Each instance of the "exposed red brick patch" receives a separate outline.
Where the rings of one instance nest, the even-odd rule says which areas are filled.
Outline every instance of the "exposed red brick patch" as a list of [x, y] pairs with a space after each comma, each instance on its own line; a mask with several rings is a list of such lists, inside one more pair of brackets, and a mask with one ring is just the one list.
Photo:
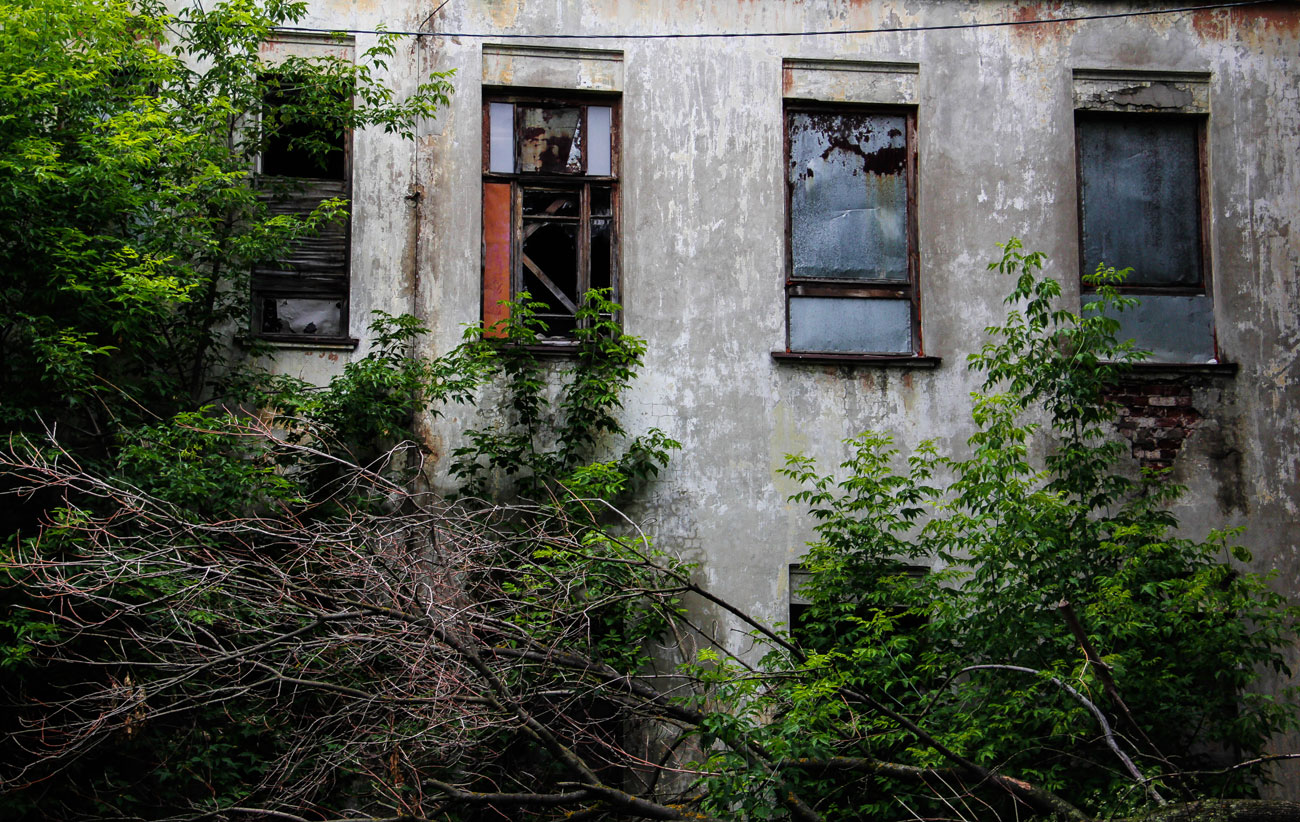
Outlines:
[[1143, 468], [1164, 469], [1171, 467], [1184, 442], [1203, 417], [1192, 405], [1192, 390], [1189, 385], [1177, 383], [1121, 382], [1106, 397], [1117, 404], [1117, 427], [1120, 433], [1132, 443], [1132, 454]]

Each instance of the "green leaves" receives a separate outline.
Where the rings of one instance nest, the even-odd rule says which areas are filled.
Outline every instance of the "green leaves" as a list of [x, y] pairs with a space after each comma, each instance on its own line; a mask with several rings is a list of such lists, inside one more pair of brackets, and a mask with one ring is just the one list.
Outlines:
[[[349, 203], [329, 199], [308, 215], [274, 215], [252, 171], [275, 129], [303, 129], [299, 147], [312, 151], [312, 132], [376, 127], [410, 136], [419, 117], [431, 116], [451, 92], [447, 73], [432, 73], [414, 94], [400, 98], [385, 86], [393, 39], [383, 35], [358, 60], [289, 58], [295, 84], [292, 110], [273, 117], [275, 71], [261, 48], [270, 35], [303, 19], [307, 6], [295, 0], [233, 0], [176, 5], [149, 0], [0, 0], [0, 417], [13, 452], [35, 453], [33, 474], [7, 463], [2, 491], [35, 488], [0, 524], [7, 579], [1, 580], [0, 656], [6, 699], [29, 707], [11, 712], [0, 736], [8, 738], [34, 715], [30, 698], [84, 700], [97, 683], [110, 690], [99, 718], [129, 715], [125, 728], [80, 750], [63, 783], [11, 777], [41, 757], [0, 751], [8, 789], [35, 782], [28, 794], [3, 798], [8, 816], [157, 815], [191, 806], [226, 807], [245, 795], [280, 746], [274, 726], [253, 697], [209, 700], [201, 695], [218, 677], [211, 671], [173, 681], [138, 638], [153, 629], [183, 644], [240, 645], [239, 631], [270, 630], [284, 614], [242, 614], [214, 568], [235, 566], [240, 551], [277, 555], [287, 548], [263, 530], [243, 544], [221, 528], [246, 521], [321, 522], [337, 512], [330, 495], [366, 513], [380, 495], [364, 482], [339, 488], [339, 454], [375, 452], [408, 437], [415, 411], [465, 394], [475, 382], [452, 364], [410, 357], [416, 324], [408, 318], [385, 318], [375, 352], [350, 364], [339, 381], [324, 390], [239, 367], [234, 337], [249, 325], [249, 269], [344, 216]], [[65, 557], [82, 569], [42, 596], [39, 580], [14, 570], [29, 558]], [[160, 540], [145, 550], [151, 526], [133, 505], [147, 499], [162, 518], [194, 529], [190, 538]], [[258, 418], [223, 407], [246, 399], [294, 413], [274, 435]], [[101, 481], [55, 489], [42, 485], [53, 466], [83, 465]], [[171, 681], [179, 690], [166, 699], [154, 694], [134, 708], [122, 700]], [[23, 436], [46, 444], [57, 433], [60, 449], [47, 454], [24, 446]], [[92, 637], [67, 628], [82, 617], [97, 625]], [[90, 674], [68, 673], [85, 659], [100, 667]], [[80, 729], [59, 738], [76, 745]], [[102, 570], [99, 589], [85, 581]], [[49, 661], [65, 651], [67, 667]], [[134, 663], [134, 686], [122, 675]]]
[[[281, 67], [269, 65], [260, 47], [275, 31], [304, 17], [306, 4], [276, 0], [231, 0], [172, 10], [152, 0], [33, 0], [0, 6], [6, 46], [0, 57], [0, 324], [0, 386], [5, 424], [30, 432], [63, 420], [65, 439], [76, 432], [102, 450], [110, 447], [114, 429], [194, 410], [213, 395], [217, 375], [230, 374], [231, 334], [248, 323], [247, 274], [253, 262], [276, 258], [295, 239], [313, 234], [345, 212], [346, 203], [330, 200], [308, 216], [272, 215], [254, 189], [253, 162], [276, 132], [288, 128], [303, 150], [322, 149], [318, 135], [374, 126], [409, 135], [417, 118], [430, 116], [451, 92], [446, 73], [435, 73], [414, 94], [400, 100], [382, 83], [381, 60], [392, 53], [392, 37], [383, 37], [358, 60], [290, 57]], [[295, 86], [292, 105], [276, 108], [274, 86], [290, 75]]]
[[653, 477], [668, 463], [669, 451], [681, 446], [656, 428], [630, 440], [612, 458], [596, 461], [597, 456], [627, 436], [619, 417], [623, 394], [634, 378], [645, 352], [645, 340], [625, 333], [616, 319], [621, 307], [609, 301], [606, 290], [591, 290], [584, 295], [577, 314], [578, 328], [569, 366], [543, 361], [540, 344], [547, 328], [536, 312], [545, 306], [524, 292], [509, 304], [509, 318], [497, 324], [486, 337], [478, 327], [469, 327], [455, 356], [470, 370], [493, 383], [507, 412], [489, 426], [465, 431], [467, 443], [454, 451], [451, 473], [463, 482], [463, 495], [486, 497], [494, 489], [537, 499], [591, 498], [615, 502], [639, 483]]
[[[1107, 315], [1135, 304], [1114, 291], [1126, 272], [1103, 267], [1088, 281], [1098, 296], [1080, 315], [1059, 308], [1060, 285], [1040, 273], [1045, 259], [1011, 240], [990, 269], [1013, 278], [1006, 321], [988, 329], [990, 338], [969, 363], [985, 380], [971, 401], [975, 430], [965, 455], [940, 456], [932, 443], [921, 443], [905, 462], [889, 436], [870, 432], [845, 442], [849, 455], [836, 474], [822, 474], [808, 457], [789, 456], [783, 474], [803, 486], [790, 500], [808, 505], [818, 532], [801, 564], [808, 577], [799, 595], [808, 605], [790, 635], [804, 654], [772, 653], [768, 690], [747, 695], [776, 718], [748, 734], [772, 751], [814, 739], [825, 740], [817, 756], [842, 755], [928, 766], [942, 761], [850, 693], [867, 694], [916, 722], [962, 756], [1056, 792], [1093, 814], [1127, 814], [1149, 800], [1108, 747], [1084, 698], [1103, 710], [1125, 750], [1168, 798], [1253, 794], [1258, 774], [1222, 770], [1228, 760], [1255, 757], [1274, 733], [1297, 726], [1296, 710], [1255, 692], [1261, 670], [1282, 670], [1286, 635], [1296, 624], [1297, 610], [1268, 589], [1266, 579], [1229, 566], [1225, 557], [1250, 560], [1231, 532], [1212, 532], [1201, 541], [1184, 537], [1168, 507], [1181, 491], [1158, 474], [1134, 480], [1124, 444], [1113, 440], [1114, 406], [1108, 395], [1119, 375], [1146, 355], [1117, 340], [1118, 324]], [[907, 810], [889, 800], [871, 807], [873, 820], [947, 814], [934, 795], [899, 782], [887, 789]], [[826, 818], [858, 818], [858, 799], [840, 785], [813, 783]], [[726, 780], [710, 780], [710, 789], [727, 790]]]

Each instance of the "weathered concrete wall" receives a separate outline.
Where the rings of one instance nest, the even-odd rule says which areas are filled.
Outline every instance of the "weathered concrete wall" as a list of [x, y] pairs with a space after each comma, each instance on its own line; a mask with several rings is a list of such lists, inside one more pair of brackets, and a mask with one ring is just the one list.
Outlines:
[[[622, 268], [626, 327], [649, 341], [645, 368], [628, 401], [627, 427], [635, 433], [657, 425], [684, 447], [639, 510], [662, 545], [698, 559], [705, 582], [741, 607], [775, 622], [786, 619], [789, 564], [799, 558], [812, 525], [800, 507], [784, 501], [796, 489], [776, 474], [788, 452], [806, 452], [831, 465], [846, 456], [841, 440], [865, 429], [888, 430], [904, 449], [926, 437], [959, 451], [970, 432], [968, 394], [977, 384], [963, 363], [998, 318], [1009, 283], [983, 272], [998, 243], [1014, 235], [1046, 253], [1071, 302], [1079, 299], [1073, 71], [1083, 69], [1197, 72], [1208, 75], [1208, 152], [1213, 293], [1220, 351], [1238, 373], [1172, 377], [1200, 417], [1174, 461], [1175, 478], [1191, 489], [1179, 512], [1189, 531], [1242, 523], [1258, 569], [1278, 568], [1280, 588], [1300, 590], [1297, 509], [1300, 498], [1300, 442], [1295, 423], [1300, 335], [1300, 231], [1291, 228], [1300, 213], [1300, 8], [1281, 5], [1018, 27], [737, 39], [524, 40], [529, 44], [614, 50], [622, 52]], [[454, 99], [413, 145], [377, 133], [356, 135], [352, 334], [362, 335], [367, 310], [414, 311], [435, 328], [429, 353], [446, 352], [480, 315], [483, 49], [522, 34], [641, 34], [816, 31], [984, 23], [1121, 11], [1150, 4], [1031, 2], [852, 2], [831, 0], [685, 3], [648, 0], [457, 0], [444, 6], [428, 27], [461, 35], [406, 40], [390, 67], [394, 82], [407, 87], [431, 68], [456, 70]], [[918, 201], [919, 261], [925, 353], [943, 359], [936, 369], [776, 363], [769, 353], [784, 347], [783, 59], [872, 61], [913, 64], [919, 156]], [[308, 26], [416, 29], [436, 5], [319, 0]], [[462, 415], [453, 414], [431, 427], [430, 440], [440, 449], [454, 444]], [[737, 626], [718, 613], [718, 638]], [[371, 38], [357, 35], [358, 54]], [[835, 96], [833, 82], [817, 93]]]

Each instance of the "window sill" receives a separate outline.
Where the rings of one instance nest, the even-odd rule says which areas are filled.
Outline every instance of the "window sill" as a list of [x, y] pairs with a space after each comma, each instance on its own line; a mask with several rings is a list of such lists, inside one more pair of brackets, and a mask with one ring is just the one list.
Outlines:
[[779, 364], [839, 365], [843, 366], [890, 367], [920, 369], [933, 369], [940, 365], [941, 359], [936, 357], [896, 354], [843, 354], [812, 352], [773, 351], [770, 357]]
[[1158, 377], [1188, 375], [1206, 375], [1230, 377], [1235, 375], [1238, 370], [1238, 364], [1234, 362], [1201, 363], [1149, 362], [1133, 363], [1125, 377]]
[[520, 345], [509, 343], [501, 337], [483, 336], [482, 341], [496, 343], [503, 349], [521, 350], [529, 352], [540, 359], [566, 359], [578, 356], [580, 349], [578, 342], [574, 340], [550, 342], [532, 345]]
[[534, 345], [520, 346], [525, 350], [541, 358], [554, 358], [559, 359], [575, 357], [579, 352], [579, 346], [577, 340], [559, 341]]
[[235, 338], [237, 344], [246, 348], [255, 345], [266, 344], [278, 349], [301, 350], [319, 350], [352, 351], [359, 346], [358, 338], [316, 337], [304, 335], [259, 335], [255, 336], [241, 335]]

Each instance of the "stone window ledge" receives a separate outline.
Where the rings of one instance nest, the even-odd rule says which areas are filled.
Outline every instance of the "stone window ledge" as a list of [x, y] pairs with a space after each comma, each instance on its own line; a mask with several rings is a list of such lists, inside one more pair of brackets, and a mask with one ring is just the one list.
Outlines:
[[937, 357], [906, 355], [856, 354], [843, 354], [807, 352], [773, 351], [770, 357], [779, 364], [838, 365], [844, 366], [889, 367], [920, 369], [934, 369], [940, 365], [941, 359]]

